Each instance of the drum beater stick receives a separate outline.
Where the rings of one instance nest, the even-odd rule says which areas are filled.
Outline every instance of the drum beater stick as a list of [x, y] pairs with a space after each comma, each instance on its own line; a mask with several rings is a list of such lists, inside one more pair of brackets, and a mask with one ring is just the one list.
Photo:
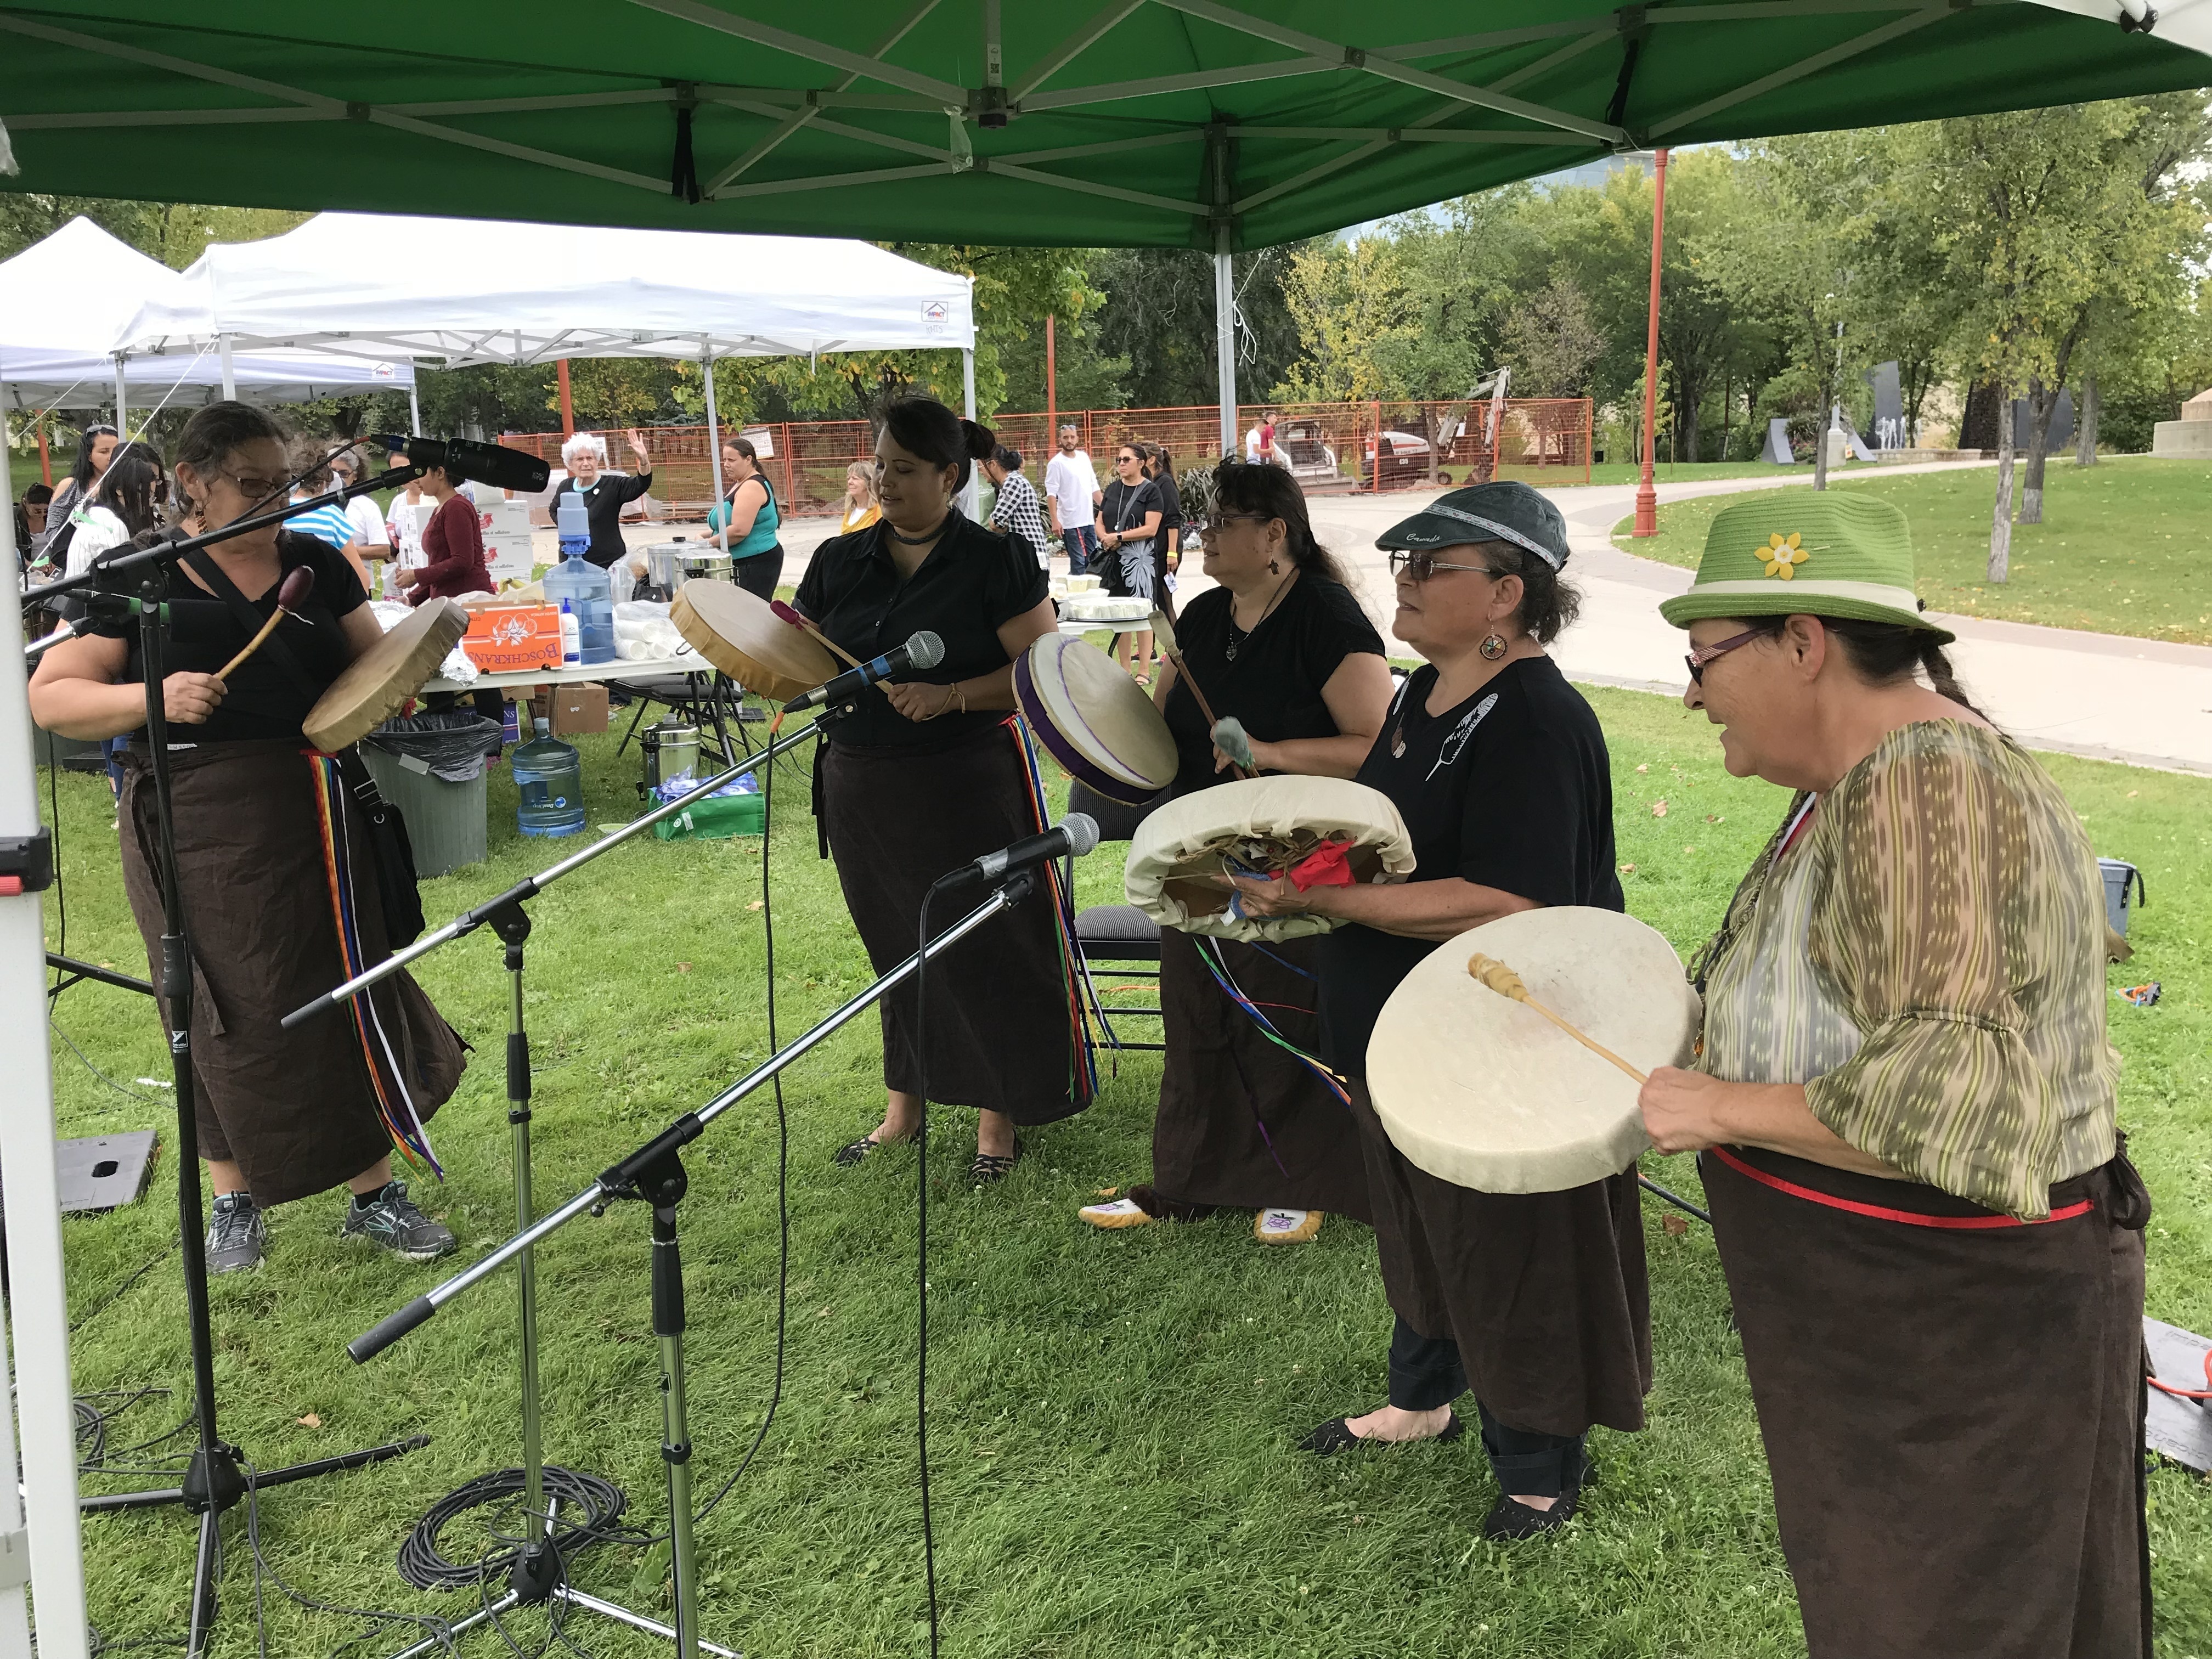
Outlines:
[[860, 660], [837, 643], [784, 600], [770, 601], [770, 610], [781, 620], [809, 634], [850, 667], [856, 668], [863, 665]]
[[[1163, 653], [1190, 690], [1211, 732], [1218, 722], [1216, 715], [1198, 682], [1188, 668], [1179, 650], [1172, 623], [1163, 610], [1156, 608], [1150, 616], [1150, 627]], [[1257, 777], [1256, 770], [1232, 761], [1232, 769], [1240, 779]]]
[[276, 610], [243, 649], [229, 660], [214, 678], [222, 682], [262, 646], [285, 616], [306, 622], [297, 612], [313, 593], [315, 580], [313, 568], [301, 565], [284, 576], [278, 590]]

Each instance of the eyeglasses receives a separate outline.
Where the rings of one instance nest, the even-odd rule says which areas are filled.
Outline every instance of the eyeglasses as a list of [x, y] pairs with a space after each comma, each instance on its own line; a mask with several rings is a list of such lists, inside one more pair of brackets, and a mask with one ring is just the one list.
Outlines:
[[221, 475], [228, 478], [246, 499], [257, 503], [287, 491], [288, 481], [250, 475], [243, 475], [225, 471]]
[[1748, 630], [1686, 655], [1685, 660], [1692, 683], [1701, 686], [1705, 667], [1712, 661], [1760, 636], [1763, 630], [1755, 629]]
[[1210, 524], [1214, 526], [1238, 521], [1259, 524], [1267, 524], [1274, 521], [1277, 515], [1256, 513], [1219, 512], [1212, 515]]
[[1390, 551], [1388, 561], [1389, 568], [1394, 577], [1403, 575], [1418, 584], [1425, 582], [1438, 571], [1463, 571], [1483, 574], [1494, 580], [1502, 579], [1503, 574], [1486, 566], [1440, 562], [1431, 552], [1401, 550]]

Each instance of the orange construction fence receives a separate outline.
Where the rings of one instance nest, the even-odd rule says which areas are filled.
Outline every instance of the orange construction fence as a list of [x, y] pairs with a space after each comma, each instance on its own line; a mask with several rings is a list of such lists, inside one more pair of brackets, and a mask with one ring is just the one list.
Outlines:
[[[1448, 486], [1503, 477], [1565, 483], [1590, 481], [1593, 410], [1588, 398], [1475, 400], [1242, 405], [1239, 413], [1239, 445], [1271, 414], [1278, 447], [1310, 494]], [[989, 422], [1003, 442], [1022, 452], [1035, 479], [1055, 447], [1054, 427], [1073, 424], [1104, 481], [1114, 447], [1134, 439], [1164, 447], [1179, 473], [1205, 464], [1218, 444], [1218, 410], [1206, 407], [1000, 414]], [[836, 512], [843, 498], [848, 465], [872, 457], [875, 428], [866, 421], [773, 422], [725, 429], [750, 437], [787, 515], [802, 516]], [[653, 494], [680, 514], [703, 515], [713, 497], [705, 426], [647, 428], [656, 477]], [[501, 441], [560, 465], [561, 433], [507, 434]]]

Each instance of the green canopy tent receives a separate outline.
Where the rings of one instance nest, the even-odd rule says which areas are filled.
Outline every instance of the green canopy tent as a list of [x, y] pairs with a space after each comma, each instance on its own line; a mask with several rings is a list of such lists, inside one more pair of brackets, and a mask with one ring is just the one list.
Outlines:
[[[530, 5], [315, 10], [272, 0], [233, 0], [218, 9], [161, 0], [85, 0], [65, 13], [0, 4], [0, 108], [21, 165], [10, 189], [608, 224], [991, 243], [1204, 246], [1224, 257], [1629, 149], [1982, 112], [2193, 87], [2212, 81], [2212, 0], [2174, 0], [2163, 16], [2136, 0], [1703, 0], [1612, 8], [1593, 0], [1498, 0], [1470, 33], [1467, 7], [1407, 0], [1376, 12], [1313, 0], [1110, 0], [1097, 11], [1000, 0], [848, 0], [799, 13], [758, 0], [539, 0]], [[1233, 374], [1224, 351], [1224, 428], [1234, 420]], [[1227, 258], [1218, 260], [1225, 340]]]

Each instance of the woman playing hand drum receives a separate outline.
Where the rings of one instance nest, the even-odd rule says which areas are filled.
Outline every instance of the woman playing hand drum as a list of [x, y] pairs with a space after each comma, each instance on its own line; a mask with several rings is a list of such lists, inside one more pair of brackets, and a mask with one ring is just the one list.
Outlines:
[[1797, 792], [1700, 959], [1706, 1018], [1698, 1069], [1656, 1071], [1641, 1095], [1645, 1125], [1663, 1151], [1697, 1150], [1770, 1464], [1778, 1520], [1814, 1659], [1978, 1654], [2035, 1659], [2150, 1653], [2142, 1458], [2143, 1243], [2149, 1203], [2114, 1130], [2118, 1059], [2106, 1035], [2105, 908], [2099, 866], [2074, 811], [2048, 774], [1967, 704], [1913, 592], [1914, 565], [1905, 515], [1868, 494], [1791, 492], [1735, 504], [1715, 516], [1695, 586], [1661, 607], [1693, 647], [1686, 702], [1719, 726], [1727, 769]]
[[[969, 521], [954, 504], [975, 461], [994, 452], [994, 435], [927, 398], [908, 398], [889, 407], [877, 445], [881, 520], [862, 531], [823, 543], [796, 593], [796, 609], [837, 645], [863, 661], [891, 650], [925, 629], [941, 636], [945, 653], [938, 665], [859, 693], [854, 713], [836, 720], [816, 760], [816, 808], [848, 907], [878, 974], [915, 953], [924, 895], [939, 877], [1043, 828], [1042, 810], [1013, 710], [1012, 659], [1056, 625], [1044, 574], [1030, 549]], [[921, 1127], [924, 1073], [931, 1097], [978, 1109], [977, 1153], [969, 1175], [977, 1184], [1002, 1179], [1020, 1154], [1016, 1126], [1049, 1122], [1080, 1111], [1091, 1097], [1079, 1012], [1055, 915], [1054, 878], [1040, 880], [1035, 896], [930, 962], [927, 1030], [918, 1029], [911, 981], [880, 1002], [888, 1103], [881, 1126], [840, 1149], [837, 1162], [853, 1165]], [[954, 922], [976, 898], [973, 888], [932, 908], [933, 929]]]
[[[216, 1273], [258, 1266], [264, 1248], [262, 1208], [346, 1185], [355, 1196], [342, 1230], [416, 1261], [453, 1250], [453, 1235], [416, 1208], [390, 1165], [393, 1140], [434, 1168], [424, 1125], [455, 1088], [464, 1063], [459, 1041], [408, 975], [398, 973], [349, 1006], [286, 1033], [280, 1017], [388, 955], [375, 863], [357, 812], [302, 736], [302, 720], [349, 663], [383, 637], [351, 563], [324, 542], [270, 527], [190, 554], [171, 586], [178, 605], [271, 617], [283, 578], [302, 566], [313, 573], [312, 596], [225, 678], [216, 676], [252, 635], [242, 617], [227, 638], [217, 623], [168, 645], [165, 686], [179, 878], [196, 984], [191, 1036], [198, 1137], [215, 1197], [208, 1265]], [[76, 638], [45, 653], [30, 688], [33, 716], [50, 731], [85, 738], [131, 733], [119, 808], [125, 891], [155, 964], [165, 924], [153, 785], [144, 740], [143, 665], [135, 627], [130, 639]], [[268, 414], [239, 403], [215, 403], [194, 415], [179, 437], [173, 468], [180, 507], [204, 528], [216, 529], [286, 500], [285, 435]], [[351, 896], [343, 913], [353, 949], [343, 945], [334, 888]]]
[[[1162, 929], [1160, 981], [1166, 1055], [1154, 1130], [1152, 1182], [1079, 1212], [1092, 1225], [1118, 1229], [1159, 1219], [1196, 1219], [1219, 1206], [1255, 1209], [1255, 1237], [1267, 1243], [1311, 1240], [1327, 1211], [1370, 1218], [1358, 1127], [1341, 1098], [1300, 1060], [1280, 1048], [1233, 1003], [1200, 953], [1208, 951], [1287, 1041], [1306, 1050], [1319, 1048], [1316, 940], [1255, 945]], [[1380, 640], [1330, 555], [1315, 542], [1300, 489], [1286, 471], [1231, 460], [1220, 465], [1205, 541], [1204, 573], [1219, 585], [1189, 602], [1176, 629], [1188, 677], [1168, 665], [1152, 695], [1177, 743], [1176, 796], [1204, 790], [1231, 776], [1191, 682], [1216, 716], [1241, 720], [1260, 770], [1349, 778], [1360, 766], [1381, 727], [1393, 689]]]
[[1541, 648], [1575, 616], [1576, 596], [1558, 577], [1568, 550], [1559, 512], [1525, 484], [1494, 483], [1454, 490], [1382, 537], [1397, 574], [1395, 635], [1430, 659], [1401, 689], [1356, 780], [1391, 797], [1412, 835], [1418, 865], [1406, 884], [1309, 889], [1239, 880], [1249, 909], [1316, 909], [1346, 922], [1322, 940], [1321, 995], [1326, 1058], [1350, 1083], [1363, 1134], [1384, 1285], [1396, 1318], [1390, 1351], [1389, 1404], [1365, 1415], [1325, 1423], [1304, 1443], [1323, 1455], [1365, 1442], [1458, 1437], [1450, 1401], [1472, 1389], [1501, 1494], [1482, 1525], [1486, 1536], [1512, 1539], [1556, 1528], [1576, 1510], [1589, 1468], [1583, 1443], [1592, 1425], [1638, 1430], [1651, 1371], [1642, 1224], [1633, 1171], [1561, 1192], [1510, 1195], [1469, 1191], [1417, 1170], [1389, 1140], [1362, 1080], [1370, 1034], [1391, 992], [1442, 941], [1506, 915], [1555, 904], [1623, 908], [1614, 863], [1609, 763], [1596, 716]]

